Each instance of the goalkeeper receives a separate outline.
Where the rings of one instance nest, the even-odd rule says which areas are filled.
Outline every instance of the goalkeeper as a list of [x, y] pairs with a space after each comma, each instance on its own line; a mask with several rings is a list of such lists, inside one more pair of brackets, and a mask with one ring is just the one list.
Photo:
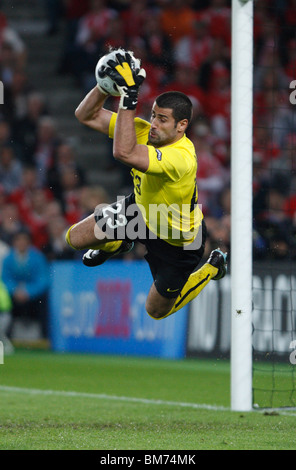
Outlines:
[[[135, 60], [132, 53], [119, 49], [114, 55], [114, 51], [105, 57], [106, 65], [102, 71], [114, 81], [120, 94], [118, 112], [114, 113], [104, 108], [104, 103], [108, 95], [99, 83], [85, 97], [74, 113], [79, 121], [93, 129], [108, 135], [113, 141], [113, 154], [115, 159], [130, 167], [134, 185], [134, 193], [109, 206], [99, 208], [90, 216], [69, 228], [66, 237], [68, 244], [75, 250], [89, 249], [83, 256], [83, 263], [87, 266], [99, 266], [113, 256], [129, 252], [133, 247], [135, 239], [145, 244], [147, 251], [145, 256], [154, 279], [146, 300], [146, 312], [155, 319], [164, 318], [174, 313], [199, 294], [211, 279], [218, 280], [226, 274], [226, 254], [222, 253], [219, 249], [212, 251], [208, 260], [200, 269], [196, 269], [203, 255], [206, 237], [206, 228], [201, 211], [197, 203], [198, 196], [196, 183], [197, 161], [194, 146], [185, 133], [192, 116], [192, 103], [185, 94], [173, 91], [164, 93], [156, 98], [152, 108], [150, 123], [135, 116], [139, 90], [146, 76], [145, 70], [135, 67]], [[140, 227], [137, 237], [133, 238], [127, 230], [136, 222]]]

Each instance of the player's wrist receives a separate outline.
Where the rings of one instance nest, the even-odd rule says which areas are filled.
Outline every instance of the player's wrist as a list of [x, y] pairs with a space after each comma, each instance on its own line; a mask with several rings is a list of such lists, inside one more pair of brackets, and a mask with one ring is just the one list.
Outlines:
[[134, 89], [128, 88], [130, 89], [122, 89], [122, 91], [120, 94], [119, 108], [122, 109], [127, 109], [132, 110], [136, 109], [138, 102], [138, 97], [139, 89], [135, 87]]

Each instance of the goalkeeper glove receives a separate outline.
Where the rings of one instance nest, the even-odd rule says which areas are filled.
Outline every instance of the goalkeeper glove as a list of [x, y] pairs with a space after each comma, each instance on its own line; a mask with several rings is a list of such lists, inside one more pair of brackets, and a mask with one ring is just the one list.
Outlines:
[[135, 69], [132, 64], [133, 58], [129, 52], [125, 52], [125, 54], [117, 53], [116, 56], [117, 61], [111, 60], [107, 61], [108, 66], [105, 71], [105, 72], [116, 84], [121, 97], [119, 105], [120, 109], [126, 109], [133, 110], [137, 107], [139, 89], [141, 85], [146, 77], [146, 73], [144, 69]]

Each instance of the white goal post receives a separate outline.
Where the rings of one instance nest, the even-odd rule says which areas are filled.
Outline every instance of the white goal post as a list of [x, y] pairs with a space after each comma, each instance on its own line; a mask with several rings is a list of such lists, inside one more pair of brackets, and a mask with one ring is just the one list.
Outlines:
[[252, 166], [253, 90], [253, 0], [232, 0], [232, 16], [231, 87], [232, 91], [231, 106], [231, 409], [235, 411], [252, 411], [252, 256]]

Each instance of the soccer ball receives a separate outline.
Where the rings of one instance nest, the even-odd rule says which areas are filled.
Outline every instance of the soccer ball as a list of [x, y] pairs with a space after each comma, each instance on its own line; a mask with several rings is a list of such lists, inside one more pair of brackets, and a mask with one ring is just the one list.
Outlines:
[[[96, 66], [95, 71], [95, 77], [98, 85], [104, 92], [113, 96], [121, 96], [115, 83], [105, 72], [106, 67], [108, 66], [107, 63], [109, 60], [113, 60], [117, 62], [116, 54], [120, 53], [120, 54], [124, 55], [126, 51], [123, 49], [116, 49], [100, 58]], [[132, 55], [131, 68], [134, 70], [140, 69], [141, 64], [140, 60], [135, 58], [132, 51], [127, 51]]]

